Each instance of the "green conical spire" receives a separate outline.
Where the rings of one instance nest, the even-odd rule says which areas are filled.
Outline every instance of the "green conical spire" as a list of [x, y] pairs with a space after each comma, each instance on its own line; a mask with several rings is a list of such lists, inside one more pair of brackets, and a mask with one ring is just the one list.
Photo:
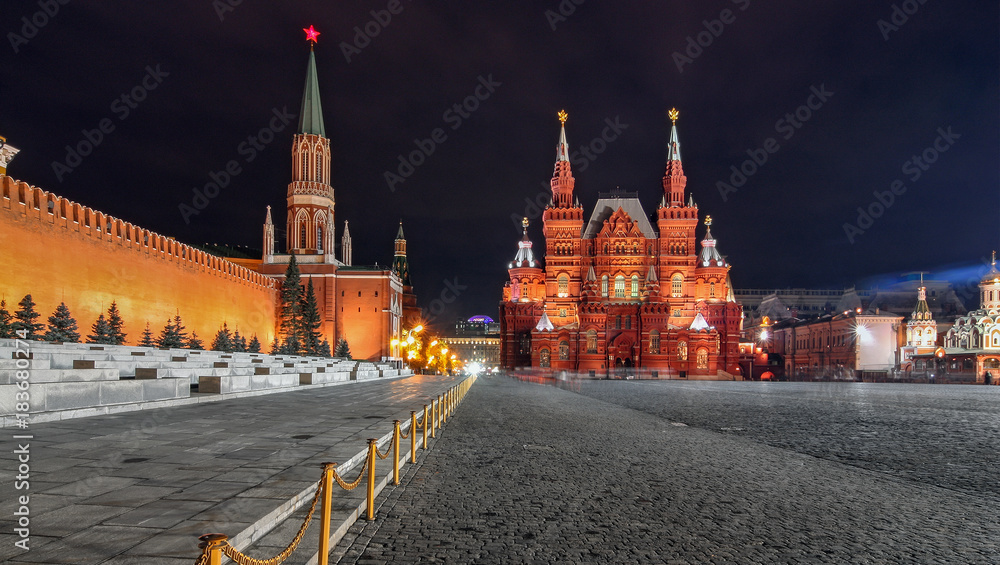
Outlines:
[[311, 48], [307, 69], [307, 73], [300, 113], [298, 133], [313, 134], [325, 137], [325, 131], [318, 82], [314, 53]]

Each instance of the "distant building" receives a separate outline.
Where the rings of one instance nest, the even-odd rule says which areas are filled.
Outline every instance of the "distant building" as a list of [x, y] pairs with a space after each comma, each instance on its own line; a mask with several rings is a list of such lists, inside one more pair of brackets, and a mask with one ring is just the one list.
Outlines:
[[696, 233], [701, 215], [692, 197], [687, 194], [676, 125], [671, 128], [665, 170], [653, 215], [647, 214], [637, 193], [617, 191], [601, 194], [589, 216], [574, 195], [575, 180], [572, 174], [565, 125], [566, 113], [560, 112], [561, 128], [551, 186], [553, 198], [542, 214], [545, 264], [536, 259], [525, 228], [516, 256], [508, 266], [510, 280], [503, 291], [500, 313], [503, 366], [511, 368], [525, 366], [587, 372], [596, 375], [642, 367], [663, 377], [730, 380], [738, 377], [738, 341], [743, 311], [731, 292], [728, 262], [720, 253], [710, 230], [712, 220], [707, 216], [700, 251]]
[[787, 320], [775, 323], [771, 328], [751, 336], [765, 351], [772, 366], [783, 371], [782, 377], [792, 379], [865, 380], [883, 380], [894, 377], [899, 363], [899, 330], [903, 317], [886, 314], [864, 313], [854, 311], [807, 320]]
[[486, 368], [500, 367], [500, 325], [488, 316], [475, 316], [466, 320], [457, 321], [450, 335], [441, 338], [448, 346], [449, 350], [467, 365], [473, 363], [478, 363]]
[[996, 269], [995, 252], [990, 270], [979, 280], [980, 308], [958, 318], [944, 336], [944, 345], [930, 352], [913, 355], [913, 373], [937, 381], [1000, 384], [1000, 316], [1000, 272]]

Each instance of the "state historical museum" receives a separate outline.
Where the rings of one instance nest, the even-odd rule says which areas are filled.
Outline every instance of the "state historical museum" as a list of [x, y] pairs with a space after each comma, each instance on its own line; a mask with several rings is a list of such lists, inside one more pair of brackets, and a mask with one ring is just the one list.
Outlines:
[[552, 198], [542, 216], [545, 245], [544, 266], [535, 256], [524, 220], [524, 234], [514, 259], [508, 266], [510, 282], [505, 285], [500, 310], [502, 343], [501, 362], [506, 368], [529, 367], [566, 370], [599, 376], [626, 368], [642, 368], [660, 378], [739, 379], [738, 342], [743, 310], [733, 297], [728, 261], [720, 254], [710, 230], [711, 217], [705, 217], [705, 234], [698, 247], [699, 210], [691, 197], [685, 195], [686, 185], [676, 127], [677, 111], [670, 111], [672, 122], [662, 193], [655, 215], [647, 215], [637, 193], [618, 192], [602, 193], [589, 217], [573, 194], [575, 182], [571, 169], [565, 129], [566, 113], [560, 112], [561, 129], [551, 186]]

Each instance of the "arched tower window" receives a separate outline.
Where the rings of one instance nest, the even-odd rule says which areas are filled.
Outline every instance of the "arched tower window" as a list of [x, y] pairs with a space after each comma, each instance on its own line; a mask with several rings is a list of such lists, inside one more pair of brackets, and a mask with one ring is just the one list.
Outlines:
[[608, 286], [609, 280], [607, 275], [603, 275], [601, 283], [601, 297], [608, 297]]
[[639, 295], [639, 283], [637, 275], [633, 274], [631, 278], [631, 296], [636, 299]]
[[708, 369], [708, 350], [704, 348], [699, 348], [697, 352], [696, 364], [698, 369]]
[[587, 343], [587, 353], [597, 353], [597, 331], [593, 329], [588, 330], [586, 335]]
[[558, 285], [558, 297], [566, 297], [569, 295], [568, 290], [569, 278], [566, 274], [562, 274], [557, 277]]
[[616, 298], [625, 298], [625, 281], [623, 275], [617, 275], [615, 278], [615, 285], [614, 289]]
[[300, 245], [299, 247], [303, 249], [307, 247], [307, 230], [305, 222], [301, 222], [300, 225]]
[[617, 330], [621, 329], [622, 316], [620, 315], [616, 315], [615, 320], [615, 329]]
[[309, 153], [307, 144], [303, 144], [300, 149], [299, 156], [301, 161], [300, 166], [300, 180], [304, 181], [308, 180], [308, 157]]
[[660, 353], [660, 335], [657, 329], [650, 332], [649, 351], [651, 353]]
[[323, 253], [323, 227], [319, 225], [317, 227], [317, 231], [316, 235], [317, 239], [317, 249], [318, 253]]
[[323, 152], [321, 151], [315, 154], [315, 172], [316, 172], [314, 180], [318, 182], [323, 182], [322, 172], [323, 156]]
[[677, 273], [672, 276], [671, 281], [671, 292], [672, 296], [677, 297], [681, 296], [683, 291], [683, 276], [679, 273]]
[[710, 282], [709, 288], [710, 292], [709, 293], [710, 297], [714, 297], [716, 296], [715, 291], [715, 282]]

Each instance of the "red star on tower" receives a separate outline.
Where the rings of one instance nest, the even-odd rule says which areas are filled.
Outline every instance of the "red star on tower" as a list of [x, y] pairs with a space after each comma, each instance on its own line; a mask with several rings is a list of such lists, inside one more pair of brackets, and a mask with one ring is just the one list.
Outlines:
[[317, 43], [318, 39], [319, 32], [315, 30], [311, 24], [308, 29], [304, 28], [303, 29], [307, 36], [307, 40], [313, 44]]

